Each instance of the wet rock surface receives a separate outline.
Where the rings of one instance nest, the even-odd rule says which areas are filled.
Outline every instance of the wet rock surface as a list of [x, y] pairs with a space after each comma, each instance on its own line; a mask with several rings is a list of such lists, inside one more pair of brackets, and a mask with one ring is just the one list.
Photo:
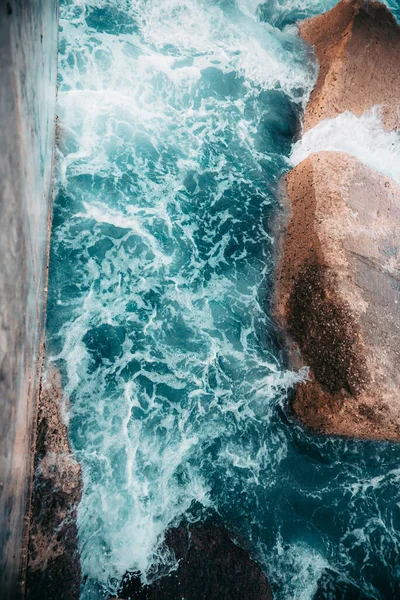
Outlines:
[[71, 453], [67, 430], [60, 415], [62, 397], [61, 378], [57, 370], [50, 367], [42, 384], [39, 408], [36, 447], [34, 486], [31, 510], [27, 576], [26, 581], [26, 598], [30, 600], [74, 600], [79, 598], [81, 574], [77, 543], [77, 534], [76, 515], [82, 487], [80, 466]]
[[400, 122], [399, 102], [400, 72], [398, 58], [400, 51], [400, 28], [391, 12], [382, 4], [373, 0], [342, 0], [333, 9], [319, 16], [303, 21], [300, 25], [300, 35], [315, 48], [315, 53], [320, 66], [318, 79], [307, 106], [304, 119], [304, 131], [308, 130], [324, 119], [334, 117], [343, 112], [350, 111], [359, 116], [375, 105], [383, 106], [384, 123], [387, 129], [399, 128]]
[[272, 595], [268, 581], [258, 564], [251, 559], [246, 551], [234, 543], [228, 531], [224, 528], [211, 522], [201, 524], [183, 525], [169, 530], [166, 535], [166, 544], [174, 553], [179, 562], [177, 569], [168, 575], [160, 578], [150, 585], [142, 586], [138, 575], [127, 575], [124, 579], [119, 594], [120, 598], [128, 600], [241, 600], [271, 600]]
[[355, 158], [343, 153], [322, 152], [311, 155], [287, 175], [287, 189], [290, 213], [283, 242], [282, 255], [277, 274], [277, 317], [288, 336], [291, 353], [290, 362], [296, 366], [310, 365], [310, 380], [298, 384], [292, 403], [293, 410], [300, 420], [318, 432], [363, 438], [399, 440], [400, 436], [400, 265], [400, 186], [386, 177], [370, 169]]

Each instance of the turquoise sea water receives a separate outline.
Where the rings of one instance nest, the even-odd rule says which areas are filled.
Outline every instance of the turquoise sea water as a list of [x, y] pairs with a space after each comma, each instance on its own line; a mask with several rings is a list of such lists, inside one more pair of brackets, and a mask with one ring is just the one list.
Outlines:
[[[84, 492], [78, 516], [83, 575], [82, 599], [102, 599], [115, 592], [126, 569], [140, 570], [144, 580], [151, 580], [156, 564], [174, 565], [161, 543], [164, 531], [184, 515], [193, 519], [216, 510], [265, 569], [278, 600], [310, 600], [323, 573], [353, 584], [369, 598], [386, 600], [400, 596], [400, 567], [397, 559], [400, 541], [400, 446], [316, 438], [291, 421], [285, 409], [288, 390], [304, 373], [287, 372], [276, 338], [269, 307], [274, 245], [271, 223], [278, 206], [276, 188], [280, 177], [290, 166], [289, 157], [304, 103], [316, 77], [316, 65], [311, 52], [296, 35], [293, 21], [331, 8], [333, 1], [295, 0], [260, 3], [256, 0], [63, 0], [60, 8], [58, 190], [54, 209], [48, 315], [48, 352], [61, 370], [69, 411], [69, 435], [84, 472]], [[320, 599], [343, 598], [320, 590]]]

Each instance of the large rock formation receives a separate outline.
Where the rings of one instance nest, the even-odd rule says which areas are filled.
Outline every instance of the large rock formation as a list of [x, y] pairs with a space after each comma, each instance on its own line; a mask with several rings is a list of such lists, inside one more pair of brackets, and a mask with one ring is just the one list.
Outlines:
[[47, 377], [43, 378], [40, 398], [35, 463], [35, 471], [33, 495], [31, 508], [28, 564], [26, 582], [26, 600], [79, 600], [81, 574], [77, 543], [77, 527], [76, 523], [77, 509], [81, 496], [82, 483], [80, 467], [70, 450], [67, 429], [60, 416], [62, 396], [61, 379], [59, 372], [53, 367], [47, 371]]
[[318, 79], [307, 106], [304, 121], [304, 131], [315, 126], [320, 120], [334, 117], [343, 112], [350, 111], [359, 116], [374, 105], [384, 105], [384, 120], [387, 130], [400, 125], [399, 100], [400, 78], [399, 58], [400, 54], [400, 29], [390, 11], [382, 4], [373, 0], [342, 0], [333, 9], [326, 13], [300, 23], [300, 35], [313, 46], [320, 66]]
[[375, 439], [400, 439], [400, 187], [388, 178], [370, 169], [353, 157], [342, 153], [320, 152], [309, 157], [289, 173], [287, 180], [290, 215], [283, 243], [283, 255], [277, 275], [277, 315], [292, 340], [292, 363], [310, 365], [310, 381], [298, 385], [293, 402], [294, 411], [301, 420], [319, 432]]
[[[393, 181], [369, 168], [353, 157], [342, 153], [321, 152], [310, 156], [288, 174], [287, 181], [288, 219], [277, 276], [276, 312], [280, 323], [287, 334], [291, 365], [310, 367], [309, 380], [299, 384], [294, 393], [292, 408], [301, 421], [320, 433], [374, 439], [400, 439], [400, 246], [400, 187]], [[300, 33], [314, 48], [320, 67], [318, 79], [305, 111], [304, 128], [308, 130], [323, 120], [349, 110], [358, 116], [376, 105], [381, 105], [384, 125], [389, 130], [400, 125], [399, 101], [400, 75], [397, 58], [400, 51], [400, 29], [389, 9], [374, 0], [342, 0], [330, 11], [300, 24]]]
[[182, 525], [167, 532], [166, 543], [174, 553], [179, 562], [177, 569], [170, 574], [159, 579], [150, 585], [142, 586], [138, 577], [133, 575], [126, 577], [120, 591], [120, 598], [132, 600], [199, 600], [271, 600], [272, 594], [267, 579], [259, 566], [251, 560], [247, 552], [234, 543], [226, 529], [211, 522], [187, 526]]

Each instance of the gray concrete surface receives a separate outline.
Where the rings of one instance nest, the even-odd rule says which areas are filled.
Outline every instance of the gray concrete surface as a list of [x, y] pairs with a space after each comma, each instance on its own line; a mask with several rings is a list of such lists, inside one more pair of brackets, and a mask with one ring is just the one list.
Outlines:
[[32, 449], [40, 364], [39, 349], [44, 320], [44, 300], [46, 280], [48, 214], [52, 195], [52, 166], [54, 137], [57, 65], [58, 0], [0, 0], [0, 461], [0, 599], [5, 600], [21, 597], [21, 576], [23, 572], [26, 549], [26, 513], [29, 502]]

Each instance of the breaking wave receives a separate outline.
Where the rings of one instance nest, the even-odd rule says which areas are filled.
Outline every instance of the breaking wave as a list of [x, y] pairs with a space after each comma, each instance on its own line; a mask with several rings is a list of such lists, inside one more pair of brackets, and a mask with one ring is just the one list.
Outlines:
[[297, 165], [312, 153], [323, 150], [344, 152], [352, 155], [371, 168], [388, 176], [400, 183], [400, 134], [396, 131], [386, 132], [383, 126], [379, 108], [377, 107], [359, 117], [350, 112], [343, 113], [334, 118], [321, 121], [314, 127], [303, 134], [302, 138], [294, 145], [291, 156], [293, 164]]

